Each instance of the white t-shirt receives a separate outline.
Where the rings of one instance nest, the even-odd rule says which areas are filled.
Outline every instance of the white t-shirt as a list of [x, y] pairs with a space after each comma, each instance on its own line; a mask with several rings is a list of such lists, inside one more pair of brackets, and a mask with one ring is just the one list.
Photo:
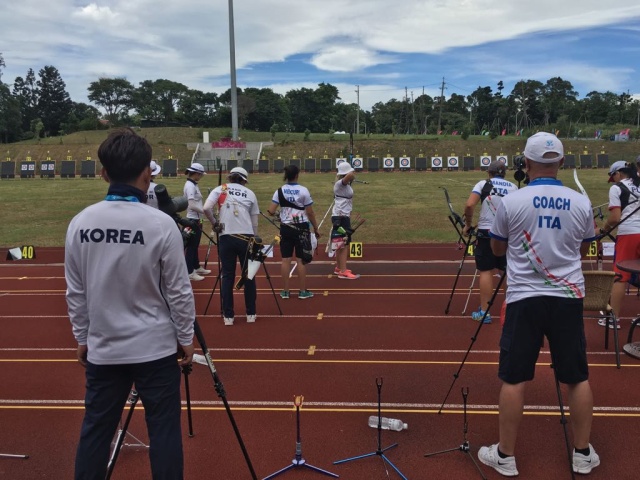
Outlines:
[[332, 212], [332, 216], [350, 216], [353, 205], [353, 190], [350, 184], [343, 184], [342, 179], [340, 179], [334, 183], [334, 194], [335, 200]]
[[[495, 177], [490, 180], [493, 186], [491, 192], [482, 202], [477, 227], [479, 229], [489, 230], [492, 226], [496, 211], [504, 196], [518, 190], [517, 186], [511, 182], [499, 177]], [[482, 191], [486, 184], [487, 180], [482, 180], [475, 185], [472, 192], [482, 197]]]
[[224, 191], [225, 195], [225, 199], [219, 209], [219, 221], [224, 224], [224, 229], [221, 235], [233, 234], [250, 235], [254, 235], [254, 224], [257, 228], [257, 218], [260, 212], [256, 196], [249, 188], [238, 183], [229, 183], [217, 187], [211, 191], [204, 205], [204, 209], [209, 210], [213, 210], [216, 206], [221, 195]]
[[[305, 187], [296, 183], [287, 183], [281, 187], [284, 195], [285, 199], [297, 206], [305, 208], [313, 204], [309, 190]], [[305, 210], [301, 210], [290, 207], [280, 207], [280, 221], [284, 224], [292, 224], [309, 223]], [[280, 205], [277, 189], [272, 198], [273, 203]]]
[[[640, 210], [633, 213], [640, 205], [637, 198], [633, 195], [640, 197], [640, 188], [636, 187], [630, 178], [626, 178], [621, 181], [629, 189], [631, 193], [628, 200], [628, 205], [622, 210], [620, 219], [625, 221], [618, 226], [618, 234], [636, 234], [640, 233]], [[609, 210], [616, 207], [621, 208], [621, 198], [622, 190], [618, 185], [612, 185], [609, 191]]]
[[[203, 197], [200, 190], [198, 185], [194, 182], [190, 180], [186, 180], [183, 191], [183, 195], [186, 197], [188, 201], [194, 201], [202, 208], [203, 204], [202, 203]], [[200, 213], [196, 211], [189, 207], [186, 214], [187, 218], [195, 219], [199, 219], [204, 218], [204, 214]]]
[[155, 187], [158, 185], [152, 181], [146, 194], [146, 204], [153, 207], [157, 209], [158, 207], [158, 201], [155, 192]]
[[193, 293], [184, 259], [182, 236], [173, 219], [164, 213], [138, 202], [118, 201], [103, 201], [86, 208], [72, 219], [67, 230], [65, 246], [65, 277], [67, 286], [66, 297], [73, 333], [78, 343], [88, 347], [88, 360], [96, 365], [142, 363], [159, 359], [175, 353], [177, 342], [184, 346], [192, 343], [195, 308]]
[[528, 186], [509, 194], [509, 199], [499, 205], [490, 233], [492, 238], [508, 242], [507, 255], [507, 304], [537, 295], [576, 298], [584, 298], [584, 279], [582, 274], [580, 249], [582, 242], [592, 242], [595, 238], [594, 223], [588, 198], [569, 188], [565, 187], [557, 179], [542, 178], [532, 181]]

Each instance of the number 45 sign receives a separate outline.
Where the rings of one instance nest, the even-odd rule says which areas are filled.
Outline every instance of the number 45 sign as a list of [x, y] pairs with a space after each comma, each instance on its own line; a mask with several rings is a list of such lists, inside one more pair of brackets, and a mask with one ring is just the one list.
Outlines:
[[360, 242], [351, 242], [349, 245], [349, 256], [353, 258], [359, 258], [363, 257], [363, 244]]

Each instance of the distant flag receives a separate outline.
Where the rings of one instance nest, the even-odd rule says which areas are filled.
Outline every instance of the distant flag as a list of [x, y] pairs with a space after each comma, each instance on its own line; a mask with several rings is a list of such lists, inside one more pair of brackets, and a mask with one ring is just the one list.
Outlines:
[[558, 128], [555, 133], [556, 137], [559, 136], [560, 132], [560, 131]]
[[452, 135], [457, 135], [458, 133], [457, 129], [456, 131], [454, 131], [453, 130]]
[[507, 131], [506, 128], [502, 130], [501, 135], [501, 136], [505, 136]]

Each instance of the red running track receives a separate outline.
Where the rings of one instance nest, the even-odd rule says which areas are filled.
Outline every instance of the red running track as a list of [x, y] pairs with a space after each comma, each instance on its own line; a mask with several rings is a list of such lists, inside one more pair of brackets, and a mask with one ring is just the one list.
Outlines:
[[[468, 438], [474, 460], [479, 447], [497, 441], [497, 400], [500, 383], [496, 376], [500, 328], [497, 322], [480, 327], [467, 316], [478, 306], [478, 291], [474, 288], [466, 315], [462, 315], [474, 270], [473, 259], [466, 260], [448, 315], [443, 314], [463, 254], [451, 245], [366, 246], [363, 259], [350, 261], [353, 270], [363, 275], [358, 281], [340, 280], [330, 274], [333, 268], [325, 257], [310, 264], [308, 286], [317, 295], [311, 300], [282, 299], [273, 295], [263, 269], [259, 274], [258, 322], [244, 323], [241, 295], [236, 296], [237, 315], [234, 327], [224, 327], [219, 314], [219, 291], [212, 292], [216, 276], [194, 284], [199, 320], [258, 479], [289, 465], [295, 455], [296, 429], [293, 396], [304, 395], [301, 413], [302, 455], [306, 462], [349, 479], [401, 478], [376, 455], [334, 466], [334, 462], [377, 450], [377, 432], [366, 425], [368, 416], [377, 413], [377, 378], [382, 378], [383, 415], [402, 419], [410, 425], [407, 431], [382, 433], [382, 447], [399, 444], [384, 453], [408, 479], [482, 478], [470, 458], [459, 450], [424, 459], [424, 454], [458, 447], [464, 441], [461, 388], [468, 388]], [[28, 460], [0, 458], [0, 478], [15, 480], [72, 478], [74, 453], [83, 412], [84, 375], [75, 358], [75, 346], [66, 312], [62, 249], [39, 250], [35, 260], [0, 263], [0, 361], [3, 367], [0, 374], [0, 453], [29, 454]], [[596, 479], [636, 479], [638, 446], [635, 435], [640, 425], [639, 361], [622, 354], [622, 369], [616, 369], [613, 350], [604, 350], [604, 330], [589, 318], [586, 323], [592, 386], [596, 405], [592, 441], [603, 462], [589, 477]], [[208, 367], [195, 364], [189, 378], [194, 436], [187, 437], [186, 403], [184, 421], [185, 478], [246, 479], [251, 477], [221, 400], [217, 397]], [[547, 350], [542, 351], [535, 381], [527, 387], [527, 404], [516, 455], [521, 478], [537, 480], [570, 478], [554, 380]], [[123, 448], [112, 479], [150, 478], [146, 449], [130, 445]], [[135, 411], [129, 431], [144, 443], [147, 439], [141, 407]], [[278, 478], [295, 479], [322, 478], [317, 472], [297, 467]], [[280, 287], [278, 258], [264, 264], [277, 294]], [[632, 317], [640, 310], [637, 296], [626, 298], [622, 317]], [[495, 470], [479, 465], [487, 479], [502, 478]], [[623, 344], [631, 321], [626, 318], [619, 334]], [[461, 361], [471, 346], [466, 362], [460, 371]], [[276, 299], [284, 313], [279, 316]]]

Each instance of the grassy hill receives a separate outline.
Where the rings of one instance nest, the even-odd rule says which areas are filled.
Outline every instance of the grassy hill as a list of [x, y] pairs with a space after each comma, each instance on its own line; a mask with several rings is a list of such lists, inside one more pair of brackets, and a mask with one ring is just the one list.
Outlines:
[[[498, 137], [493, 140], [486, 136], [472, 136], [467, 141], [458, 136], [394, 135], [354, 135], [353, 153], [364, 158], [375, 156], [380, 157], [388, 155], [396, 157], [403, 155], [412, 157], [442, 155], [472, 156], [505, 154], [512, 155], [524, 149], [525, 138], [512, 136]], [[10, 158], [18, 162], [30, 157], [37, 162], [48, 159], [63, 160], [69, 156], [76, 161], [90, 157], [97, 160], [97, 150], [108, 131], [81, 131], [68, 135], [2, 145], [2, 159]], [[331, 135], [327, 133], [315, 133], [310, 135], [308, 141], [304, 141], [304, 133], [277, 133], [275, 139], [274, 146], [265, 149], [264, 154], [268, 159], [283, 158], [322, 158], [326, 155], [330, 158], [343, 156], [350, 152], [350, 135]], [[187, 144], [201, 142], [203, 132], [208, 131], [211, 141], [231, 135], [228, 129], [208, 129], [168, 127], [139, 129], [139, 134], [147, 138], [154, 150], [154, 157], [158, 159], [168, 158], [169, 155], [182, 161], [190, 161], [193, 153], [187, 148]], [[616, 142], [588, 139], [562, 139], [567, 153], [581, 154], [586, 151], [593, 155], [605, 151], [611, 159], [633, 160], [640, 152], [640, 145], [635, 142]], [[240, 139], [249, 142], [271, 142], [271, 135], [266, 132], [240, 131]]]

